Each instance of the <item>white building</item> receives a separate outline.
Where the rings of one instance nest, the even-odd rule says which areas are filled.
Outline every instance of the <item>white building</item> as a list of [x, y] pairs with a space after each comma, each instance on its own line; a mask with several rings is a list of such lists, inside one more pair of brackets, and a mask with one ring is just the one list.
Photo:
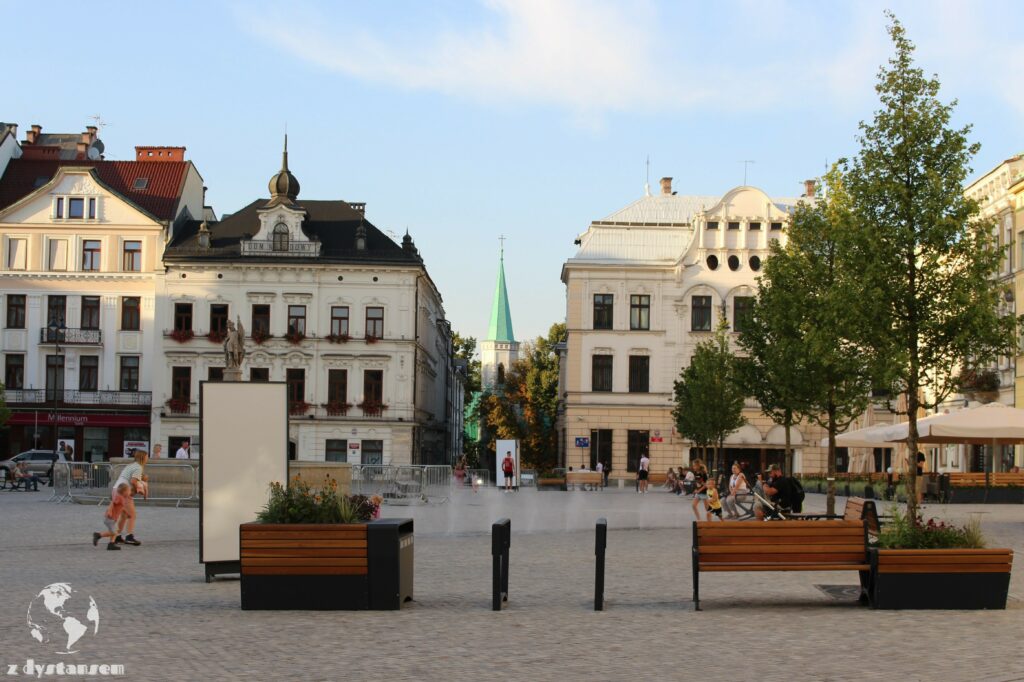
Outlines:
[[364, 218], [365, 205], [338, 200], [298, 200], [299, 184], [288, 168], [286, 147], [281, 170], [270, 180], [270, 199], [259, 199], [219, 222], [189, 222], [163, 254], [166, 272], [161, 281], [157, 326], [162, 334], [162, 357], [155, 403], [161, 406], [155, 429], [170, 451], [188, 437], [197, 451], [199, 381], [222, 379], [225, 361], [221, 342], [228, 320], [241, 321], [248, 338], [242, 380], [286, 382], [291, 411], [289, 455], [301, 459], [391, 464], [448, 463], [461, 448], [461, 380], [454, 371], [451, 328], [445, 317], [441, 297], [408, 233], [399, 246]]
[[185, 148], [137, 147], [137, 161], [105, 161], [95, 127], [74, 135], [45, 135], [34, 125], [18, 149], [11, 148], [11, 136], [0, 133], [0, 208], [0, 291], [3, 297], [2, 349], [6, 400], [13, 414], [0, 449], [4, 457], [35, 446], [48, 448], [63, 440], [77, 460], [120, 456], [126, 443], [150, 441], [152, 383], [160, 350], [155, 340], [156, 283], [164, 245], [179, 224], [203, 214], [203, 182], [193, 164], [183, 159]]

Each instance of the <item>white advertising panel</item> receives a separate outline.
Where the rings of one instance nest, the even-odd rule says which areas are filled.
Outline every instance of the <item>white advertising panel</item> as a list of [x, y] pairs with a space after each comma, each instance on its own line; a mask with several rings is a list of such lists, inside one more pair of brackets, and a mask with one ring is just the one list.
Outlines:
[[517, 487], [518, 476], [520, 472], [519, 449], [517, 440], [497, 440], [495, 452], [496, 462], [496, 483], [499, 488], [505, 486], [505, 477], [502, 465], [506, 455], [506, 453], [510, 453], [514, 461], [514, 472], [512, 476], [512, 483], [513, 487]]
[[287, 484], [288, 418], [286, 387], [285, 383], [200, 382], [200, 437], [203, 447], [200, 469], [201, 500], [200, 515], [200, 563], [240, 561], [239, 524], [256, 521], [256, 515], [267, 503], [271, 481]]

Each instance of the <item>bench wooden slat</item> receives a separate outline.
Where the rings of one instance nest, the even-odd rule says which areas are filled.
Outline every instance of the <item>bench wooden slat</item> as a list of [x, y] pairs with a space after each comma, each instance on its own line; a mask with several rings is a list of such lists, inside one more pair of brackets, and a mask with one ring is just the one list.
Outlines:
[[837, 564], [756, 564], [726, 564], [702, 566], [700, 572], [725, 572], [756, 571], [830, 571], [839, 570], [848, 571], [852, 570], [865, 571], [870, 569], [870, 564], [851, 564], [847, 563]]
[[243, 538], [241, 544], [242, 549], [251, 548], [364, 548], [368, 545], [366, 540], [301, 540], [289, 541], [284, 539], [268, 540], [248, 540]]
[[263, 567], [259, 566], [249, 567], [242, 566], [242, 573], [249, 575], [367, 575], [368, 567], [328, 566]]
[[944, 563], [987, 564], [1011, 564], [1012, 560], [1005, 555], [971, 555], [967, 556], [945, 555], [938, 555], [935, 557], [928, 557], [920, 555], [911, 556], [899, 555], [893, 555], [885, 559], [886, 563], [913, 565], [918, 565], [933, 562], [938, 558]]
[[815, 554], [822, 554], [852, 552], [859, 552], [863, 556], [866, 552], [862, 541], [860, 544], [853, 543], [820, 545], [814, 544], [805, 544], [767, 545], [763, 543], [740, 545], [714, 545], [701, 548], [700, 554], [712, 556], [738, 554], [763, 554], [767, 555], [800, 553]]
[[883, 565], [878, 566], [878, 572], [884, 574], [893, 573], [1010, 573], [1010, 564], [973, 564], [949, 563], [943, 564], [915, 565], [911, 564]]
[[[860, 533], [856, 536], [849, 534], [832, 536], [828, 535], [808, 535], [786, 535], [773, 538], [774, 542], [782, 542], [801, 545], [809, 543], [827, 545], [833, 545], [850, 544], [860, 539]], [[749, 537], [708, 537], [700, 539], [700, 544], [702, 549], [714, 546], [739, 546], [751, 544], [753, 538]]]
[[315, 557], [264, 557], [250, 558], [242, 557], [242, 566], [357, 566], [368, 566], [368, 559], [364, 557], [352, 557], [348, 558], [332, 557], [319, 558]]
[[294, 532], [272, 531], [251, 531], [243, 532], [242, 539], [266, 540], [287, 539], [313, 539], [336, 540], [360, 540], [366, 538], [366, 530], [361, 531], [298, 531]]
[[242, 548], [241, 558], [272, 557], [367, 557], [366, 548], [307, 548], [299, 549], [288, 547], [286, 548]]
[[[324, 531], [324, 524], [295, 523], [295, 524], [276, 524], [247, 523], [241, 525], [241, 529], [242, 533], [260, 532], [282, 532], [305, 531]], [[348, 532], [357, 531], [366, 532], [367, 526], [365, 523], [351, 524], [335, 524], [339, 531]], [[287, 528], [278, 528], [283, 525]]]
[[700, 561], [701, 566], [711, 564], [754, 563], [767, 564], [771, 563], [784, 564], [813, 563], [863, 563], [865, 559], [863, 551], [852, 550], [844, 552], [836, 552], [827, 554], [814, 552], [789, 552], [776, 555], [766, 555], [762, 553], [742, 553], [723, 556], [717, 555], [701, 556]]

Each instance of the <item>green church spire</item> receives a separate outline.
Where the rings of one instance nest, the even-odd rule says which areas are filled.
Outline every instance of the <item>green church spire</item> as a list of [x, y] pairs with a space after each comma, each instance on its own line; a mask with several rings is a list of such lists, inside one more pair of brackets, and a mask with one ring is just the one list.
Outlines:
[[514, 343], [515, 341], [505, 281], [503, 262], [503, 245], [502, 243], [497, 284], [494, 296], [487, 340]]

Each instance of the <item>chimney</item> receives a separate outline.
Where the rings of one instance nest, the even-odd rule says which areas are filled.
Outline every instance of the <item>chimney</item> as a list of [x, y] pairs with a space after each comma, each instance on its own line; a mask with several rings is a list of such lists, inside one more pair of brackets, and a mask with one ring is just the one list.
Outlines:
[[33, 124], [30, 130], [26, 132], [26, 144], [35, 144], [40, 134], [42, 129], [41, 125]]
[[97, 139], [97, 133], [98, 129], [97, 126], [87, 126], [86, 129], [90, 136], [89, 142], [91, 143]]
[[92, 139], [88, 130], [81, 134], [81, 142], [85, 143], [87, 146], [91, 144]]
[[204, 220], [200, 226], [198, 236], [198, 244], [201, 249], [210, 249], [210, 233], [207, 222]]
[[179, 162], [184, 160], [185, 147], [149, 146], [136, 146], [136, 161], [143, 161], [168, 162]]
[[812, 179], [804, 180], [805, 192], [804, 197], [811, 198], [815, 198], [816, 185], [816, 181]]
[[672, 177], [662, 177], [660, 181], [662, 195], [672, 195]]
[[89, 144], [88, 142], [81, 141], [76, 144], [76, 159], [86, 159], [88, 150]]

